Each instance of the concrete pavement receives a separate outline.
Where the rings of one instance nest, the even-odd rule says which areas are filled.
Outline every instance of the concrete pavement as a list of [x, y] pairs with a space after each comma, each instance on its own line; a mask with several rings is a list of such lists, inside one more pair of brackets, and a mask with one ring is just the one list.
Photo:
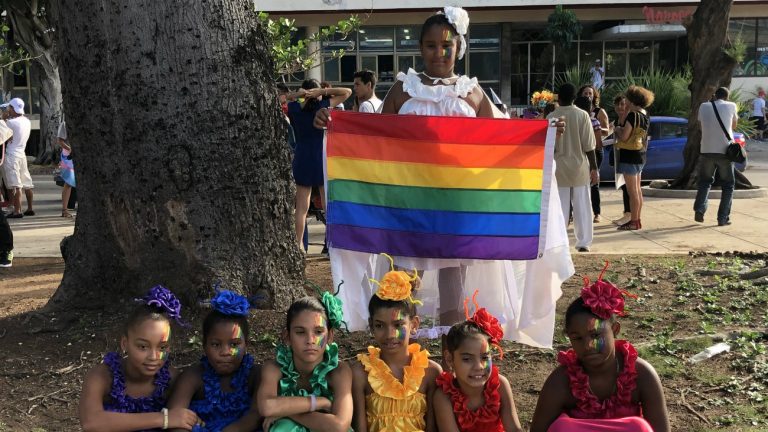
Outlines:
[[[731, 218], [733, 225], [719, 228], [716, 222], [716, 211], [719, 199], [710, 199], [709, 209], [704, 224], [698, 224], [693, 220], [692, 199], [646, 197], [644, 201], [642, 231], [621, 232], [609, 221], [621, 216], [623, 210], [620, 192], [607, 185], [601, 188], [603, 222], [595, 224], [595, 238], [591, 254], [653, 254], [686, 253], [693, 250], [710, 252], [741, 251], [768, 252], [768, 197], [737, 199], [733, 202]], [[32, 177], [36, 185], [35, 202], [36, 216], [10, 221], [15, 237], [14, 256], [19, 257], [60, 257], [59, 243], [63, 237], [72, 233], [74, 229], [74, 221], [60, 217], [61, 207], [61, 188], [54, 184], [50, 175]], [[750, 161], [746, 174], [755, 185], [768, 186], [768, 142], [749, 141], [748, 146]], [[309, 222], [310, 240], [310, 255], [319, 254], [323, 244], [324, 226], [312, 218]], [[569, 231], [573, 245], [572, 227]]]

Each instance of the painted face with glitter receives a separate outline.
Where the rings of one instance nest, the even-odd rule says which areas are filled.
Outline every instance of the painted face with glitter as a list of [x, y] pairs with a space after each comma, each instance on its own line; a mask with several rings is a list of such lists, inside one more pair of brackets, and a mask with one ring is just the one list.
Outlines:
[[322, 332], [321, 334], [321, 329], [327, 329], [327, 321], [325, 317], [318, 314], [315, 319], [315, 326], [314, 324], [315, 331], [313, 335], [313, 344], [319, 349], [324, 350], [327, 342], [327, 332]]
[[383, 308], [375, 311], [370, 323], [372, 333], [377, 345], [384, 352], [395, 352], [406, 349], [409, 342], [411, 327], [411, 318], [399, 308]]
[[571, 343], [572, 348], [582, 364], [587, 368], [595, 368], [607, 361], [613, 361], [615, 355], [614, 344], [614, 333], [619, 328], [609, 320], [604, 320], [587, 313], [576, 313], [569, 319], [567, 331], [567, 335]]
[[480, 334], [472, 334], [464, 337], [459, 346], [451, 353], [451, 357], [454, 374], [462, 387], [467, 388], [472, 388], [483, 387], [489, 378], [493, 368], [492, 357], [492, 351], [487, 336]]
[[204, 350], [209, 363], [219, 375], [228, 375], [234, 373], [239, 367], [245, 352], [246, 336], [242, 328], [239, 323], [227, 321], [215, 323], [205, 336]]
[[438, 78], [448, 78], [454, 75], [453, 70], [456, 58], [457, 50], [457, 38], [455, 32], [450, 26], [442, 25], [434, 25], [425, 30], [420, 42], [421, 54], [423, 58], [425, 69], [424, 71], [427, 75]]
[[130, 373], [149, 377], [155, 375], [169, 357], [170, 323], [165, 320], [147, 319], [132, 326], [121, 339], [121, 348], [124, 352], [126, 368], [130, 369]]

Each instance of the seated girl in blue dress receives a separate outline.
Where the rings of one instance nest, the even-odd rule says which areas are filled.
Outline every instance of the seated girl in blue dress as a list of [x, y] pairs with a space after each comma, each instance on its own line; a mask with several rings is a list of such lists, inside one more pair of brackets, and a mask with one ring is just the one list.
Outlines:
[[180, 302], [169, 290], [161, 286], [155, 286], [141, 300], [141, 304], [131, 314], [125, 323], [120, 343], [122, 353], [112, 352], [105, 355], [103, 363], [92, 368], [85, 377], [79, 405], [79, 418], [84, 431], [108, 431], [113, 432], [155, 430], [174, 428], [189, 430], [197, 423], [198, 419], [194, 412], [185, 408], [165, 409], [167, 393], [177, 375], [176, 370], [168, 364], [171, 329], [170, 319], [180, 320]]
[[259, 412], [265, 417], [264, 432], [294, 432], [350, 430], [353, 412], [352, 388], [352, 371], [346, 363], [339, 363], [337, 344], [333, 342], [334, 332], [342, 326], [343, 319], [341, 302], [326, 291], [320, 300], [313, 297], [306, 297], [293, 302], [287, 313], [287, 327], [283, 334], [285, 344], [278, 347], [275, 361], [266, 362], [262, 369], [261, 381], [257, 396]]
[[198, 432], [220, 432], [251, 431], [256, 429], [262, 421], [252, 397], [258, 387], [259, 369], [254, 363], [252, 356], [246, 352], [249, 330], [248, 317], [250, 305], [246, 298], [230, 291], [220, 290], [210, 302], [212, 309], [203, 322], [203, 346], [205, 354], [199, 364], [186, 369], [180, 376], [169, 403], [169, 408], [188, 407], [195, 412], [202, 422], [192, 430]]

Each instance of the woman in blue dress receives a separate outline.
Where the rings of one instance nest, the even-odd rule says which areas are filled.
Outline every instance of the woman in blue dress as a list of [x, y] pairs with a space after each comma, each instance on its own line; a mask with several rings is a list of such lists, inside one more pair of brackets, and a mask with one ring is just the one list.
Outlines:
[[314, 114], [320, 109], [338, 105], [351, 96], [353, 90], [346, 88], [321, 88], [319, 82], [313, 78], [303, 81], [299, 94], [299, 100], [288, 103], [288, 116], [294, 131], [296, 142], [296, 147], [292, 166], [294, 179], [296, 186], [296, 210], [295, 229], [297, 245], [301, 248], [312, 188], [319, 187], [324, 206], [323, 153], [323, 137], [324, 131], [313, 126]]

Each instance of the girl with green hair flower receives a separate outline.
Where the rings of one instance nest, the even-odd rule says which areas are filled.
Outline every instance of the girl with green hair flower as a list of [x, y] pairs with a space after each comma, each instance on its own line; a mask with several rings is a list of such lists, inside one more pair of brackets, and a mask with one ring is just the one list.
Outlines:
[[277, 347], [276, 360], [267, 362], [262, 368], [262, 375], [257, 397], [259, 413], [265, 417], [264, 432], [346, 431], [350, 429], [353, 414], [352, 385], [352, 371], [346, 363], [339, 363], [337, 344], [333, 342], [334, 334], [344, 324], [341, 301], [326, 291], [319, 300], [314, 297], [305, 297], [294, 302], [287, 311], [287, 326], [283, 333], [284, 344]]

